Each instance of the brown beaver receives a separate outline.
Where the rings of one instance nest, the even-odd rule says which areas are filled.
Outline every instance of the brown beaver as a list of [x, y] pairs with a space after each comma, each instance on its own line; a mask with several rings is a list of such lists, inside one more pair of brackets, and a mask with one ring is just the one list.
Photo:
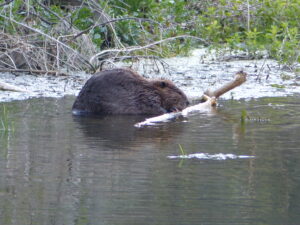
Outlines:
[[72, 111], [74, 115], [78, 115], [90, 113], [99, 114], [150, 114], [157, 115], [165, 113], [184, 109], [189, 103], [185, 94], [170, 81], [166, 80], [147, 80], [132, 70], [126, 69], [114, 69], [97, 73], [88, 80], [80, 92], [73, 105]]

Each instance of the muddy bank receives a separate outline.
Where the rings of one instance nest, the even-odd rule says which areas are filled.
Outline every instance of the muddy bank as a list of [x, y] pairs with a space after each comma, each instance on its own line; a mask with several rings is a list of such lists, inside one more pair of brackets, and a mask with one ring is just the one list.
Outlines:
[[[285, 96], [300, 93], [300, 74], [299, 74], [282, 69], [276, 61], [267, 59], [253, 60], [241, 60], [221, 61], [217, 59], [215, 55], [209, 54], [203, 49], [199, 49], [194, 51], [190, 57], [179, 57], [164, 59], [163, 63], [144, 60], [133, 64], [133, 68], [146, 77], [152, 78], [161, 77], [167, 78], [172, 80], [191, 98], [196, 98], [209, 88], [213, 89], [231, 80], [237, 71], [243, 70], [249, 74], [248, 82], [221, 97], [224, 99], [256, 98], [261, 97]], [[4, 91], [0, 91], [0, 101], [22, 100], [34, 97], [61, 97], [67, 95], [77, 95], [82, 86], [91, 75], [82, 73], [72, 74], [68, 76], [38, 75], [15, 74], [7, 73], [0, 73], [0, 81], [20, 87], [29, 91], [28, 93]], [[124, 66], [120, 64], [116, 66]]]
[[[165, 77], [172, 80], [184, 90], [188, 96], [193, 98], [198, 96], [208, 89], [215, 89], [225, 83], [233, 79], [236, 72], [242, 70], [248, 73], [248, 79], [246, 83], [230, 92], [226, 93], [220, 97], [226, 99], [257, 98], [262, 97], [285, 96], [300, 93], [300, 73], [292, 72], [282, 67], [274, 60], [267, 59], [253, 60], [229, 60], [231, 61], [220, 60], [228, 57], [218, 58], [216, 55], [208, 54], [205, 49], [194, 50], [191, 57], [178, 57], [164, 60], [169, 66], [168, 71], [163, 74]], [[145, 65], [141, 65], [138, 71], [142, 71]], [[154, 76], [149, 68], [148, 74], [152, 74], [149, 76]], [[153, 67], [151, 64], [147, 67]]]
[[34, 97], [61, 97], [67, 95], [76, 95], [84, 83], [90, 76], [90, 75], [82, 73], [83, 74], [71, 74], [68, 76], [64, 76], [58, 77], [50, 75], [38, 75], [18, 74], [4, 73], [0, 73], [0, 81], [17, 86], [28, 91], [27, 93], [22, 92], [0, 91], [0, 101], [3, 102], [17, 100], [23, 100]]

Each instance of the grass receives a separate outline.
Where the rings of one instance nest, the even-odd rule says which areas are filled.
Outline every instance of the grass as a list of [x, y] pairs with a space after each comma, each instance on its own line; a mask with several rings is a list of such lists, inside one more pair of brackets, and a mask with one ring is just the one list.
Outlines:
[[1, 156], [6, 158], [7, 156], [8, 151], [7, 150], [9, 145], [9, 141], [11, 136], [14, 132], [14, 125], [13, 121], [10, 121], [9, 116], [9, 112], [4, 104], [0, 113], [0, 152]]
[[186, 152], [181, 145], [182, 144], [178, 144], [181, 154], [182, 155], [187, 155]]
[[283, 89], [286, 87], [284, 85], [276, 84], [271, 84], [271, 88], [272, 87], [279, 89]]
[[1, 115], [0, 120], [1, 127], [0, 130], [6, 132], [10, 131], [14, 131], [14, 126], [13, 122], [9, 120], [9, 116], [8, 115], [9, 113], [5, 105], [3, 105], [3, 107], [2, 111], [0, 115]]
[[247, 112], [244, 108], [241, 113], [241, 124], [244, 125], [247, 119], [248, 115], [247, 116]]

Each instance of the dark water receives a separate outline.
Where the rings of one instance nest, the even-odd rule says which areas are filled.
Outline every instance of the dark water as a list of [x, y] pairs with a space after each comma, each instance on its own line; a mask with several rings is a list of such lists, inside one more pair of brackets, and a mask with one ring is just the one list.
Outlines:
[[[186, 121], [177, 121], [159, 126], [137, 129], [133, 124], [144, 119], [140, 117], [126, 116], [78, 118], [72, 117], [70, 110], [74, 98], [52, 99], [35, 99], [1, 104], [1, 120], [7, 129], [0, 131], [0, 225], [50, 224], [65, 225], [77, 224], [130, 225], [138, 224], [187, 225], [225, 225], [240, 224], [289, 225], [300, 224], [300, 96], [282, 98], [266, 98], [249, 101], [222, 101], [216, 112], [192, 116]], [[222, 153], [230, 153], [238, 155], [254, 155], [252, 159], [205, 160], [193, 159], [170, 159], [166, 156], [181, 154], [178, 144], [182, 146], [186, 154], [203, 152], [211, 154]], [[247, 110], [248, 118], [243, 124], [240, 119], [243, 110]]]

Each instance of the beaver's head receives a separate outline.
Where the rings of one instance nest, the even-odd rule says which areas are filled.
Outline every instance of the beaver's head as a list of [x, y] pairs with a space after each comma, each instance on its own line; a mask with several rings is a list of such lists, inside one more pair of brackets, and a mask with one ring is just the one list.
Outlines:
[[177, 87], [176, 87], [174, 83], [168, 80], [153, 80], [155, 81], [151, 81], [158, 91], [161, 97], [161, 103], [163, 108], [165, 109], [169, 112], [181, 111], [189, 105], [189, 102], [185, 94]]

